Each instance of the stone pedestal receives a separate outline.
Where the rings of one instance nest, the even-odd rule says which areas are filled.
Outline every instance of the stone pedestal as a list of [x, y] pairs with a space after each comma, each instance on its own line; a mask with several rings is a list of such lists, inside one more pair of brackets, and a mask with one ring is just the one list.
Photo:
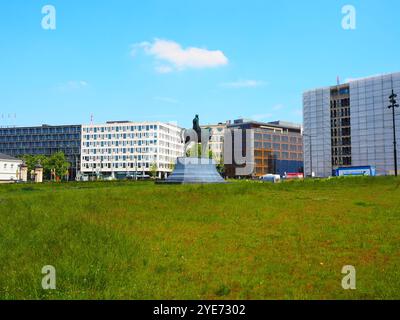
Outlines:
[[19, 177], [20, 181], [27, 182], [28, 178], [28, 168], [25, 164], [21, 164], [20, 167], [20, 175]]
[[227, 183], [221, 176], [218, 172], [216, 168], [216, 163], [213, 159], [199, 158], [181, 157], [183, 158], [178, 158], [173, 173], [165, 180], [157, 183], [172, 184], [196, 184]]
[[35, 167], [35, 183], [42, 183], [43, 181], [43, 167], [42, 167], [38, 165], [38, 166]]

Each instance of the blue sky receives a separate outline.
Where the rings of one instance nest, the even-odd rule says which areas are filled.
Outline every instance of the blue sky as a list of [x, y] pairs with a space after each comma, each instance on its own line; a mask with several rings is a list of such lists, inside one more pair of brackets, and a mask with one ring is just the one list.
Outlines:
[[[200, 114], [201, 123], [213, 123], [243, 117], [264, 121], [283, 120], [301, 122], [302, 92], [307, 89], [336, 83], [336, 76], [344, 79], [400, 71], [400, 24], [394, 20], [400, 11], [400, 2], [370, 0], [326, 1], [208, 0], [114, 0], [56, 0], [38, 1], [14, 0], [0, 3], [0, 125], [23, 125], [89, 123], [91, 113], [96, 123], [112, 120], [143, 120], [178, 121], [179, 125], [189, 127], [194, 114]], [[352, 4], [357, 12], [356, 30], [343, 30], [342, 25], [342, 6]], [[44, 30], [41, 25], [43, 6], [49, 4], [56, 8], [56, 30]]]

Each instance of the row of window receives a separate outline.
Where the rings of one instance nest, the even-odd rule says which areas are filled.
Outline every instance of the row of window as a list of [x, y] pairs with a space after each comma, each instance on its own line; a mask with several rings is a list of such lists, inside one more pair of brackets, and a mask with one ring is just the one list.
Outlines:
[[330, 108], [333, 109], [344, 107], [350, 107], [350, 98], [343, 98], [345, 99], [335, 100], [331, 100], [330, 103]]
[[43, 154], [48, 155], [61, 151], [67, 156], [72, 155], [79, 155], [80, 153], [80, 149], [78, 148], [57, 148], [59, 147], [53, 148], [20, 148], [12, 149], [4, 148], [0, 145], [0, 153], [11, 155], [24, 155], [28, 154], [33, 155]]
[[175, 128], [174, 130], [162, 125], [161, 126], [157, 125], [124, 125], [120, 126], [111, 126], [89, 127], [83, 127], [82, 130], [83, 133], [94, 133], [117, 132], [129, 132], [140, 131], [138, 132], [145, 131], [156, 131], [158, 130], [167, 133], [173, 133], [178, 134], [179, 130], [179, 128]]
[[352, 152], [350, 151], [352, 150], [351, 147], [335, 147], [337, 148], [332, 148], [332, 155], [336, 156], [347, 155], [351, 155]]
[[341, 95], [345, 95], [350, 94], [350, 88], [348, 87], [344, 87], [342, 88], [336, 89], [336, 88], [331, 90], [331, 95], [334, 96]]
[[331, 133], [333, 137], [344, 136], [350, 136], [351, 134], [351, 129], [348, 127], [349, 128], [333, 129], [331, 131]]
[[301, 153], [277, 152], [263, 153], [259, 151], [255, 151], [255, 155], [256, 161], [260, 161], [260, 158], [264, 158], [266, 162], [269, 159], [277, 159], [281, 160], [286, 159], [299, 160], [303, 160], [303, 154]]
[[143, 133], [124, 133], [104, 134], [95, 134], [83, 135], [83, 140], [105, 140], [118, 139], [116, 140], [125, 139], [132, 139], [153, 138], [157, 138], [158, 133], [156, 132], [145, 132]]
[[153, 147], [142, 147], [140, 148], [116, 148], [94, 149], [84, 149], [82, 150], [82, 154], [106, 154], [110, 155], [115, 154], [124, 154], [128, 153], [132, 154], [139, 153], [154, 153], [170, 155], [181, 155], [182, 152], [180, 152], [160, 147], [158, 149]]
[[121, 141], [115, 140], [117, 141], [111, 141], [91, 142], [83, 142], [82, 145], [87, 148], [91, 147], [95, 148], [106, 147], [117, 146], [115, 147], [124, 146], [146, 146], [155, 145], [157, 144], [157, 140], [147, 140], [127, 141]]
[[302, 142], [302, 137], [291, 136], [285, 135], [277, 135], [267, 134], [255, 133], [254, 137], [256, 141], [260, 141], [260, 140], [264, 141], [283, 142], [289, 142], [295, 144], [301, 144]]
[[14, 164], [10, 164], [4, 163], [3, 168], [4, 169], [8, 169], [8, 168], [12, 170], [13, 168], [14, 170], [15, 166]]
[[349, 155], [348, 157], [336, 157], [332, 158], [332, 166], [350, 166], [352, 163], [352, 159]]
[[21, 128], [0, 128], [0, 136], [4, 135], [8, 136], [23, 135], [42, 135], [53, 134], [51, 135], [58, 134], [69, 134], [78, 133], [80, 137], [81, 130], [81, 126], [71, 126], [69, 127], [43, 127]]
[[57, 134], [55, 135], [22, 135], [4, 136], [0, 136], [0, 142], [32, 142], [53, 141], [61, 142], [63, 141], [78, 140], [79, 142], [81, 137], [80, 134]]
[[350, 108], [343, 108], [341, 109], [335, 109], [331, 111], [331, 118], [344, 117], [350, 117]]
[[303, 148], [303, 146], [301, 145], [283, 144], [266, 142], [255, 142], [255, 149], [268, 149], [276, 151], [284, 150], [285, 151], [289, 151], [287, 150], [293, 151], [297, 151], [302, 152]]
[[82, 157], [82, 161], [87, 162], [110, 162], [117, 161], [115, 162], [122, 161], [152, 161], [157, 159], [157, 155], [141, 155], [135, 156], [129, 155], [131, 156], [123, 155], [118, 155], [112, 156], [106, 155], [108, 156], [84, 156]]
[[343, 118], [341, 119], [337, 119], [331, 120], [331, 127], [337, 127], [341, 126], [343, 127], [352, 125], [351, 124], [350, 118]]
[[79, 147], [80, 143], [79, 141], [63, 141], [57, 142], [53, 141], [50, 141], [46, 142], [13, 142], [3, 143], [0, 145], [0, 149], [6, 148], [9, 149], [17, 149], [24, 148], [22, 149], [31, 148], [64, 148]]
[[[148, 171], [153, 164], [154, 163], [147, 162], [144, 162], [140, 163], [112, 163], [100, 164], [92, 163], [88, 164], [88, 163], [83, 165], [82, 168], [83, 171], [90, 171], [90, 170], [94, 171], [104, 169], [122, 169], [134, 171], [137, 170], [139, 171], [144, 170]], [[158, 169], [171, 169], [172, 165], [171, 164], [159, 163], [157, 166]]]
[[333, 138], [331, 142], [332, 144], [332, 146], [350, 146], [351, 144], [351, 139], [350, 137], [346, 137], [342, 138], [338, 137], [340, 138]]
[[177, 143], [181, 143], [181, 138], [177, 136], [173, 136], [164, 134], [150, 133], [134, 133], [130, 134], [115, 134], [93, 135], [85, 135], [83, 136], [83, 140], [84, 142], [93, 141], [99, 141], [106, 140], [104, 141], [119, 140], [117, 141], [123, 140], [146, 139], [157, 139], [169, 141]]
[[92, 127], [83, 127], [82, 130], [85, 133], [95, 133], [102, 132], [100, 133], [109, 132], [118, 132], [123, 131], [121, 132], [129, 131], [133, 132], [134, 131], [141, 131], [158, 130], [158, 125], [134, 125], [128, 126], [124, 125], [126, 126], [112, 126]]

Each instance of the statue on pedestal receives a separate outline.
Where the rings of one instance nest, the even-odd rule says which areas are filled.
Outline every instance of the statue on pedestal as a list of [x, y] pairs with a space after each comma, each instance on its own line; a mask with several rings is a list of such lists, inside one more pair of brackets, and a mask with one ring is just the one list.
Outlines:
[[[178, 158], [173, 173], [164, 181], [160, 181], [156, 183], [175, 184], [198, 184], [221, 183], [226, 183], [217, 170], [215, 161], [206, 157], [189, 156]], [[208, 150], [208, 142], [211, 138], [210, 133], [211, 129], [201, 129], [199, 122], [199, 117], [197, 114], [193, 120], [193, 128], [189, 130], [182, 130], [182, 142], [185, 142], [186, 148], [195, 143], [196, 152], [199, 144], [202, 144], [202, 149], [200, 154], [207, 154], [206, 149]]]
[[[195, 115], [195, 117], [193, 120], [193, 126], [192, 131], [194, 131], [197, 135], [197, 141], [192, 141], [193, 142], [198, 143], [202, 143], [202, 132], [203, 132], [208, 129], [206, 129], [201, 129], [199, 122], [199, 115]], [[185, 138], [185, 142], [186, 144], [191, 141], [191, 139], [190, 130], [184, 130]], [[208, 133], [208, 139], [211, 139], [211, 135], [209, 134]], [[208, 128], [209, 133], [210, 133], [210, 128], [209, 130]]]

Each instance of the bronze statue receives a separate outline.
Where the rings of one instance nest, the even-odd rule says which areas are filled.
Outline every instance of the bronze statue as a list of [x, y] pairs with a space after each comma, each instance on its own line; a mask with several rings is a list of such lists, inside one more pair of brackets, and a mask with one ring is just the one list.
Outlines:
[[197, 134], [198, 139], [198, 143], [201, 143], [201, 131], [202, 129], [200, 128], [199, 121], [199, 116], [197, 115], [195, 115], [195, 118], [193, 120], [193, 129]]
[[[211, 131], [211, 129], [201, 129], [199, 122], [199, 115], [195, 115], [195, 117], [193, 120], [193, 127], [192, 129], [195, 133], [196, 131], [197, 139], [197, 143], [202, 143], [202, 130], [207, 130]], [[186, 134], [191, 130], [183, 130], [183, 132], [185, 136], [185, 144], [192, 140], [191, 139], [189, 134]], [[211, 135], [209, 133], [209, 139], [211, 139]]]

